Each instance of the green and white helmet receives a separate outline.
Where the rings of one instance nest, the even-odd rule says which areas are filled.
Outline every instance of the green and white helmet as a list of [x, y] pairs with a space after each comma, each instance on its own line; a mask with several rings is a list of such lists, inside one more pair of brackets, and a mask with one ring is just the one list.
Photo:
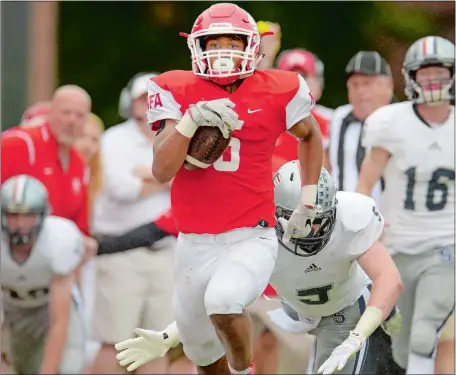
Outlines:
[[[314, 221], [314, 225], [318, 225], [318, 229], [310, 233], [306, 238], [298, 239], [291, 239], [292, 247], [285, 245], [282, 241], [282, 237], [284, 233], [283, 229], [278, 221], [276, 225], [276, 230], [279, 241], [286, 249], [296, 255], [305, 257], [314, 255], [321, 251], [328, 242], [334, 229], [336, 217], [336, 207], [337, 203], [336, 194], [337, 190], [331, 176], [327, 170], [322, 168], [318, 184], [317, 197], [317, 215]], [[288, 220], [293, 212], [300, 203], [302, 186], [301, 183], [300, 168], [298, 160], [284, 164], [273, 177], [276, 212], [276, 218], [283, 218]]]
[[[47, 190], [45, 186], [38, 180], [30, 176], [24, 175], [19, 175], [10, 178], [3, 184], [0, 191], [1, 211], [1, 226], [4, 233], [12, 244], [19, 245], [28, 244], [32, 239], [34, 234], [38, 234], [44, 219], [50, 212], [50, 208]], [[8, 222], [7, 218], [8, 214], [29, 214], [34, 213], [38, 215], [37, 224], [26, 231], [22, 230], [12, 229], [8, 226]]]
[[[416, 103], [435, 103], [453, 100], [455, 96], [454, 68], [455, 64], [455, 45], [448, 40], [437, 36], [427, 36], [414, 42], [409, 48], [404, 59], [402, 73], [405, 80], [405, 92], [408, 98]], [[432, 66], [441, 66], [446, 67], [451, 71], [451, 76], [450, 80], [438, 80], [438, 82], [430, 82], [425, 88], [416, 82], [416, 73], [419, 69]]]

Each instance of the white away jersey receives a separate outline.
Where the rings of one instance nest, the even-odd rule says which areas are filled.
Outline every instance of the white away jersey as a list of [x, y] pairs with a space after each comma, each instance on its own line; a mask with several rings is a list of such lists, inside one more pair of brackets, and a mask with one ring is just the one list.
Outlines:
[[383, 227], [383, 219], [376, 209], [374, 200], [361, 194], [349, 192], [338, 192], [336, 196], [338, 201], [335, 227], [328, 243], [321, 251], [314, 256], [308, 257], [297, 256], [280, 246], [277, 262], [270, 283], [274, 288], [279, 296], [299, 314], [303, 316], [322, 317], [331, 315], [356, 302], [361, 295], [365, 286], [369, 284], [370, 280], [358, 264], [357, 259], [371, 248], [381, 234]]
[[0, 284], [2, 288], [5, 303], [24, 308], [41, 306], [47, 303], [50, 284], [53, 275], [66, 275], [72, 272], [81, 260], [84, 254], [84, 247], [82, 234], [72, 221], [59, 217], [49, 216], [44, 219], [42, 228], [29, 257], [24, 263], [18, 264], [12, 259], [9, 246], [3, 234], [1, 241]]
[[416, 113], [412, 102], [404, 102], [386, 106], [377, 110], [366, 120], [363, 143], [366, 148], [377, 147], [384, 148], [392, 154], [384, 172], [385, 188], [382, 198], [382, 209], [387, 225], [383, 242], [391, 253], [400, 252], [410, 254], [417, 254], [435, 247], [454, 245], [455, 166], [454, 153], [455, 132], [454, 106], [446, 123], [432, 127], [423, 122]]

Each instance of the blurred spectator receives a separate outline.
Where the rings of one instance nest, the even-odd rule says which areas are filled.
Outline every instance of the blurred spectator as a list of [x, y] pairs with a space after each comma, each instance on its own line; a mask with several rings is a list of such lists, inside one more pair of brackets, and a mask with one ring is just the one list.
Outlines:
[[26, 127], [34, 127], [42, 124], [46, 122], [48, 115], [51, 109], [51, 102], [48, 101], [44, 102], [39, 102], [32, 105], [27, 108], [22, 117], [21, 121], [19, 125]]
[[29, 175], [38, 179], [45, 185], [48, 190], [52, 209], [52, 215], [66, 218], [74, 221], [85, 235], [84, 239], [86, 248], [86, 257], [94, 254], [96, 250], [96, 242], [88, 236], [87, 192], [86, 181], [86, 169], [83, 161], [73, 146], [75, 139], [82, 133], [84, 125], [91, 108], [91, 100], [89, 94], [80, 87], [72, 85], [65, 85], [56, 90], [52, 99], [50, 110], [43, 124], [35, 127], [25, 128], [16, 127], [2, 133], [1, 146], [1, 179], [2, 183], [10, 177], [21, 174]]
[[[91, 229], [93, 210], [95, 200], [102, 188], [102, 172], [101, 167], [100, 144], [101, 136], [104, 130], [104, 123], [99, 117], [92, 113], [88, 117], [83, 129], [82, 135], [75, 140], [75, 147], [83, 159], [88, 169], [89, 174], [88, 181], [88, 202], [89, 228]], [[87, 352], [87, 364], [90, 365], [98, 352], [101, 345], [92, 339], [92, 321], [95, 298], [95, 282], [96, 268], [95, 260], [91, 259], [83, 265], [78, 276], [81, 291], [84, 304], [84, 312], [88, 331], [90, 339], [86, 346]]]
[[100, 193], [102, 186], [102, 172], [101, 167], [100, 144], [101, 137], [105, 127], [103, 122], [99, 117], [92, 113], [89, 116], [84, 126], [82, 135], [76, 139], [75, 147], [83, 159], [85, 163], [89, 168], [90, 173], [88, 183], [88, 204], [89, 220], [91, 222], [95, 197]]
[[[338, 107], [335, 111], [330, 127], [330, 135], [329, 158], [331, 166], [331, 172], [338, 190], [355, 191], [358, 179], [359, 172], [365, 153], [361, 143], [361, 137], [364, 121], [375, 110], [390, 103], [393, 99], [393, 91], [394, 87], [389, 64], [375, 51], [361, 51], [351, 58], [346, 68], [347, 78], [347, 84], [349, 104]], [[379, 204], [381, 189], [380, 181], [374, 189], [373, 197]]]
[[[170, 208], [169, 186], [158, 183], [152, 176], [153, 144], [154, 135], [147, 124], [147, 82], [152, 74], [139, 74], [132, 78], [122, 91], [120, 99], [120, 115], [127, 117], [127, 121], [111, 128], [102, 135], [101, 150], [103, 174], [103, 186], [95, 205], [93, 229], [98, 236], [109, 236], [120, 235], [134, 228], [153, 221]], [[174, 255], [175, 237], [169, 236], [154, 243], [153, 248], [141, 247], [131, 251], [97, 258], [96, 297], [94, 315], [94, 337], [103, 344], [92, 368], [92, 373], [124, 373], [124, 369], [118, 364], [114, 344], [129, 338], [136, 327], [147, 327], [148, 329], [161, 330], [173, 321], [172, 306]], [[142, 366], [137, 372], [146, 373], [168, 373], [168, 356]]]

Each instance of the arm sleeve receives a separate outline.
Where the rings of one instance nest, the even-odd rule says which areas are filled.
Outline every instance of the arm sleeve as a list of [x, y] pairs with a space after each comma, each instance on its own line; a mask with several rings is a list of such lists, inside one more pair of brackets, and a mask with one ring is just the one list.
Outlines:
[[311, 94], [308, 86], [304, 79], [301, 75], [298, 75], [299, 85], [296, 93], [286, 107], [286, 124], [287, 130], [294, 126], [297, 123], [310, 115], [311, 111], [315, 104], [315, 100]]
[[35, 162], [35, 150], [32, 138], [26, 133], [19, 130], [9, 130], [2, 133], [1, 144], [1, 183], [12, 177], [21, 174], [30, 174], [30, 168]]
[[394, 118], [388, 105], [387, 107], [378, 109], [367, 118], [363, 127], [362, 143], [363, 147], [370, 149], [374, 147], [382, 148], [386, 150], [391, 154], [395, 154], [401, 146], [401, 141], [400, 126]]
[[169, 235], [169, 234], [161, 230], [153, 223], [149, 223], [134, 229], [120, 236], [114, 237], [104, 237], [98, 241], [99, 243], [98, 255], [111, 254], [122, 252], [140, 247], [147, 247]]
[[149, 80], [148, 85], [147, 113], [148, 123], [152, 126], [152, 130], [157, 131], [160, 124], [160, 120], [165, 120], [170, 119], [180, 121], [183, 115], [180, 109], [181, 105], [175, 99], [171, 91], [165, 88], [166, 85], [161, 82], [162, 81], [161, 76], [154, 77]]

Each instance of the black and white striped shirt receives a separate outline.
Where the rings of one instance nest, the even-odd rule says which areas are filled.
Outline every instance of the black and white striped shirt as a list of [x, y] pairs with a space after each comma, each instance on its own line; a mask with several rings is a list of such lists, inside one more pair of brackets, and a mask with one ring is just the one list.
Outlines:
[[[338, 190], [345, 191], [355, 191], [358, 182], [359, 172], [365, 154], [365, 150], [361, 143], [361, 138], [363, 126], [363, 122], [354, 118], [352, 105], [349, 104], [338, 107], [335, 111], [330, 126], [330, 134], [329, 157], [331, 165], [331, 174]], [[379, 206], [380, 203], [381, 189], [380, 182], [373, 189], [373, 197]]]

